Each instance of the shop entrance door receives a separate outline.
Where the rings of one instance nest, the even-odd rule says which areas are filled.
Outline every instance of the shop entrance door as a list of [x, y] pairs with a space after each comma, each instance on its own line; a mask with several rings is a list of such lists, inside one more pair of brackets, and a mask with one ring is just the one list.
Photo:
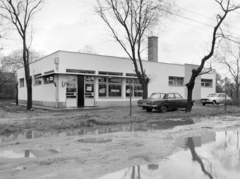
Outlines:
[[77, 83], [75, 82], [66, 82], [66, 107], [77, 107]]
[[95, 104], [94, 95], [94, 84], [85, 84], [85, 96], [84, 94], [85, 98], [85, 106], [95, 106], [94, 102]]

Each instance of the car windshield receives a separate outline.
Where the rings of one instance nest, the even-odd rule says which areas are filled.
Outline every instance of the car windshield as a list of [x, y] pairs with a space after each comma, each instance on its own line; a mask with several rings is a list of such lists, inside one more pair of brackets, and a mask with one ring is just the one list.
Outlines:
[[209, 94], [208, 97], [216, 97], [218, 95], [216, 94]]
[[164, 93], [154, 93], [148, 98], [153, 99], [159, 98], [163, 99], [166, 94]]

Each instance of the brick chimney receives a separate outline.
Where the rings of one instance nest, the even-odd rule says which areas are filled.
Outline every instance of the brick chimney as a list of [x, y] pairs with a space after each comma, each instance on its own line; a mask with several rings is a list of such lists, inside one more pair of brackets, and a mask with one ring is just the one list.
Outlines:
[[154, 36], [150, 36], [152, 37], [148, 37], [148, 61], [157, 62], [158, 62], [158, 37]]

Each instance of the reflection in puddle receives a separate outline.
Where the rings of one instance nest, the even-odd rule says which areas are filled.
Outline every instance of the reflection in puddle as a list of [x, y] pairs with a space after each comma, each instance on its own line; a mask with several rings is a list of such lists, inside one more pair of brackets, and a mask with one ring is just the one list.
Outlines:
[[54, 150], [28, 150], [17, 152], [18, 151], [8, 150], [6, 151], [4, 151], [0, 152], [0, 158], [32, 158], [45, 157], [56, 154], [56, 153], [60, 153], [58, 151]]
[[97, 135], [110, 133], [125, 132], [132, 132], [145, 131], [158, 130], [169, 129], [177, 126], [184, 125], [192, 124], [192, 121], [161, 121], [159, 122], [144, 123], [142, 124], [129, 125], [113, 126], [108, 127], [90, 128], [85, 128], [78, 130], [60, 132], [52, 133], [51, 134], [43, 133], [36, 131], [31, 131], [19, 133], [14, 134], [0, 135], [0, 143], [7, 142], [18, 141], [26, 139], [31, 139], [43, 137], [54, 136], [62, 136], [60, 137], [69, 136], [76, 136], [93, 135]]
[[85, 143], [107, 143], [112, 141], [112, 139], [97, 138], [87, 138], [85, 139], [81, 139], [77, 140], [78, 142]]
[[98, 179], [131, 179], [135, 178], [142, 179], [207, 179], [234, 179], [239, 178], [240, 174], [240, 160], [239, 131], [229, 131], [227, 132], [221, 132], [211, 133], [204, 135], [200, 137], [191, 137], [177, 140], [176, 142], [178, 146], [184, 148], [185, 150], [176, 153], [170, 156], [167, 161], [161, 163], [139, 166], [135, 166], [113, 173], [107, 175]]
[[26, 131], [28, 132], [16, 133], [14, 134], [0, 135], [0, 143], [6, 142], [10, 142], [15, 141], [27, 139], [38, 138], [43, 137], [43, 133], [36, 131]]

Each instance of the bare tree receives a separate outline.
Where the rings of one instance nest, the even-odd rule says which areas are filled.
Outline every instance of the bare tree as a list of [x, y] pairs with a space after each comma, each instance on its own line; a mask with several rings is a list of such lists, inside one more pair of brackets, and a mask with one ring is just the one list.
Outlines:
[[24, 66], [26, 83], [27, 85], [27, 110], [30, 110], [32, 107], [32, 81], [30, 75], [30, 70], [29, 66], [30, 62], [29, 57], [29, 53], [30, 45], [29, 40], [31, 42], [32, 33], [29, 30], [30, 23], [33, 17], [41, 8], [43, 4], [43, 0], [0, 0], [0, 16], [6, 19], [7, 20], [14, 26], [21, 38], [23, 47], [22, 54], [22, 58]]
[[[236, 10], [240, 8], [240, 4], [234, 4], [230, 3], [233, 1], [229, 0], [215, 0], [216, 4], [217, 2], [221, 8], [222, 12], [222, 14], [218, 14], [217, 17], [217, 23], [213, 30], [211, 45], [211, 47], [209, 53], [202, 58], [201, 63], [198, 67], [198, 68], [192, 70], [192, 74], [190, 80], [186, 85], [188, 91], [187, 102], [187, 107], [186, 112], [191, 112], [192, 108], [192, 93], [194, 88], [195, 82], [195, 80], [201, 73], [207, 60], [209, 60], [214, 54], [216, 43], [217, 45], [219, 41], [218, 40], [225, 37], [229, 39], [230, 38], [222, 34], [223, 32], [220, 27], [221, 25], [224, 21], [229, 13]], [[220, 33], [217, 32], [220, 31]]]
[[4, 67], [1, 67], [0, 70], [0, 92], [2, 88], [3, 89], [7, 83], [14, 81], [15, 75], [15, 73], [8, 72], [4, 70]]
[[[12, 52], [9, 55], [5, 56], [2, 57], [2, 64], [4, 64], [8, 70], [8, 71], [15, 72], [19, 68], [24, 67], [24, 63], [22, 55], [22, 50], [16, 50]], [[35, 61], [36, 61], [45, 56], [45, 53], [41, 51], [30, 50], [29, 53], [29, 64], [30, 64]]]
[[144, 39], [146, 39], [147, 35], [151, 34], [154, 28], [159, 23], [159, 18], [167, 14], [166, 10], [170, 10], [170, 5], [162, 0], [97, 0], [97, 5], [96, 9], [98, 14], [105, 23], [110, 30], [113, 37], [121, 46], [127, 54], [133, 63], [136, 74], [142, 86], [143, 92], [143, 98], [148, 98], [148, 84], [150, 80], [149, 76], [147, 75], [142, 63], [142, 51], [147, 47], [144, 47]]
[[83, 53], [96, 54], [97, 54], [97, 52], [92, 46], [88, 45], [85, 46], [80, 50], [77, 52]]
[[240, 69], [240, 44], [238, 44], [225, 40], [225, 42], [221, 50], [223, 52], [220, 54], [219, 63], [220, 63], [226, 67], [228, 72], [229, 72], [234, 82], [233, 89], [234, 89], [235, 97], [234, 95], [236, 102], [237, 102], [239, 98], [239, 91]]

